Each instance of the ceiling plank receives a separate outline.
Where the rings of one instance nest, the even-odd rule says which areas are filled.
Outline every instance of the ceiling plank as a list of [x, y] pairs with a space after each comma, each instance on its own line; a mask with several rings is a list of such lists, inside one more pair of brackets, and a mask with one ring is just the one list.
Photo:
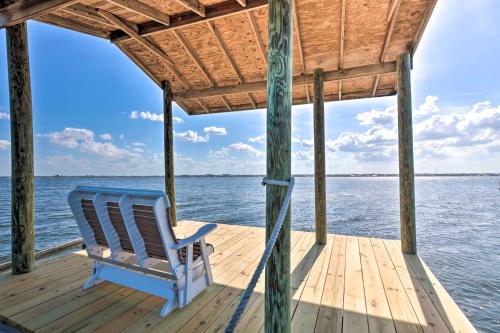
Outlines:
[[[247, 0], [247, 6], [245, 7], [241, 6], [236, 0], [230, 0], [209, 6], [206, 6], [206, 16], [204, 17], [190, 11], [185, 13], [178, 14], [170, 16], [170, 26], [166, 26], [155, 21], [151, 21], [139, 24], [139, 32], [142, 36], [146, 36], [158, 33], [166, 30], [189, 26], [198, 24], [204, 21], [208, 21], [233, 15], [265, 7], [268, 5], [268, 0]], [[112, 42], [129, 39], [131, 37], [119, 30], [112, 33]]]
[[[344, 49], [345, 45], [346, 17], [346, 0], [342, 0], [341, 7], [340, 31], [340, 37], [339, 58], [339, 69], [342, 69], [344, 65]], [[343, 88], [342, 80], [340, 80], [338, 86], [338, 97], [339, 101], [342, 100], [342, 86]]]
[[[267, 89], [267, 80], [249, 83], [243, 83], [236, 85], [211, 88], [180, 92], [174, 93], [174, 98], [191, 98], [210, 97], [233, 94], [237, 94], [249, 92], [264, 91]], [[374, 76], [380, 74], [396, 72], [396, 62], [389, 62], [387, 63], [377, 64], [324, 72], [324, 82], [343, 80], [364, 77]], [[293, 77], [293, 86], [300, 86], [313, 83], [313, 74], [306, 74], [304, 75]]]
[[202, 17], [206, 17], [206, 10], [205, 6], [198, 1], [196, 0], [176, 0], [177, 2], [193, 12], [197, 14]]
[[140, 1], [136, 0], [107, 0], [110, 2], [121, 7], [129, 10], [149, 18], [155, 21], [164, 25], [169, 26], [170, 24], [170, 16]]
[[27, 20], [50, 13], [54, 12], [67, 6], [75, 4], [78, 0], [19, 0], [0, 8], [0, 28], [3, 28], [21, 23]]

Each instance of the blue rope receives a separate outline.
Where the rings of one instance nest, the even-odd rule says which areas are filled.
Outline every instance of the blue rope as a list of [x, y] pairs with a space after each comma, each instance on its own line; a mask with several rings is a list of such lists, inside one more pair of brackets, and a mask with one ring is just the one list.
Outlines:
[[295, 181], [295, 180], [292, 176], [289, 182], [285, 181], [271, 180], [264, 176], [262, 183], [264, 185], [268, 184], [269, 185], [288, 186], [288, 188], [283, 205], [278, 216], [277, 220], [259, 263], [243, 295], [241, 296], [240, 301], [228, 324], [225, 329], [225, 333], [233, 333], [247, 305], [259, 279], [274, 247], [282, 226], [288, 209]]

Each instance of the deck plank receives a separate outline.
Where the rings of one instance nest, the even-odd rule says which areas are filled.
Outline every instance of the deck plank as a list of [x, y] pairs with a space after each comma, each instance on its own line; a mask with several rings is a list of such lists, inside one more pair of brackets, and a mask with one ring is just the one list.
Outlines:
[[[252, 275], [264, 248], [265, 230], [261, 228], [221, 224], [206, 240], [215, 246], [215, 253], [210, 258], [215, 283], [195, 298], [192, 303], [182, 309], [177, 309], [165, 318], [159, 317], [159, 310], [165, 301], [160, 298], [107, 282], [86, 290], [80, 288], [90, 273], [91, 262], [82, 251], [42, 262], [34, 272], [19, 276], [0, 274], [0, 318], [24, 331], [47, 332], [63, 331], [75, 332], [220, 332], [225, 327]], [[476, 332], [468, 320], [419, 256], [402, 255], [397, 241], [329, 234], [327, 246], [316, 246], [314, 232], [293, 231], [291, 249], [292, 332], [299, 332], [447, 332]], [[262, 332], [264, 328], [264, 279], [261, 277], [237, 329], [238, 332]], [[179, 238], [188, 236], [205, 223], [183, 220], [175, 230]]]
[[368, 319], [368, 324], [370, 332], [390, 333], [396, 333], [396, 329], [393, 320], [389, 305], [384, 289], [383, 284], [377, 264], [371, 243], [369, 238], [359, 237], [360, 255], [362, 269]]
[[324, 290], [317, 319], [315, 326], [315, 332], [342, 332], [343, 313], [344, 301], [345, 270], [346, 258], [345, 252], [346, 250], [346, 237], [342, 235], [329, 235], [328, 242], [334, 241], [333, 248], [330, 258], [327, 275], [325, 281]]
[[363, 283], [363, 277], [360, 256], [359, 244], [357, 237], [349, 236], [347, 237], [346, 252], [346, 261], [345, 278], [344, 301], [343, 332], [351, 332], [355, 333], [360, 332], [368, 332], [368, 322], [366, 304]]
[[433, 305], [427, 294], [421, 284], [415, 276], [411, 276], [405, 260], [398, 243], [388, 240], [384, 240], [384, 243], [401, 282], [412, 304], [418, 319], [423, 328], [424, 332], [435, 333], [442, 333], [450, 332], [445, 322], [442, 318], [440, 314]]
[[379, 239], [371, 239], [372, 246], [383, 283], [385, 292], [388, 300], [395, 326], [398, 332], [419, 333], [423, 332], [410, 300], [407, 295], [396, 271], [387, 252], [383, 241]]

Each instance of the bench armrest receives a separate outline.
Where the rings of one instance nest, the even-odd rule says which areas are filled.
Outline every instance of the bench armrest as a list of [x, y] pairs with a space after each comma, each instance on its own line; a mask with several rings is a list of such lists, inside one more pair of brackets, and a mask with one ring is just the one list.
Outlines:
[[180, 239], [177, 243], [173, 245], [173, 249], [180, 249], [185, 247], [190, 244], [194, 244], [197, 241], [204, 237], [211, 232], [217, 228], [217, 224], [207, 224], [198, 229], [197, 232], [190, 236], [186, 238]]

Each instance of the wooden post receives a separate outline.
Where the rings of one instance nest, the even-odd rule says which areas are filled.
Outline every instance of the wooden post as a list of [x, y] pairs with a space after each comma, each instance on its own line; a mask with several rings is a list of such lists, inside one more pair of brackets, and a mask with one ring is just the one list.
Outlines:
[[12, 191], [12, 214], [11, 218], [12, 228], [12, 273], [16, 275], [33, 271], [35, 258], [34, 247], [34, 172], [33, 149], [32, 104], [30, 77], [27, 31], [26, 22], [6, 28], [9, 87], [10, 101], [11, 125]]
[[416, 254], [416, 228], [415, 205], [414, 172], [413, 145], [412, 122], [412, 110], [411, 87], [410, 73], [411, 69], [411, 61], [409, 52], [398, 56], [397, 63], [398, 104], [399, 169], [400, 187], [400, 213], [401, 235], [401, 248], [404, 253], [412, 254]]
[[[268, 30], [269, 34], [267, 94], [268, 98], [267, 121], [267, 177], [272, 180], [289, 180], [291, 176], [291, 135], [292, 47], [293, 43], [292, 34], [292, 10], [293, 0], [270, 0], [268, 10]], [[265, 283], [265, 332], [290, 332], [291, 325], [290, 318], [290, 241], [291, 217], [289, 208], [279, 236], [266, 266]], [[286, 187], [274, 185], [267, 185], [266, 196], [266, 242], [269, 237], [276, 222], [287, 191]]]
[[173, 137], [173, 125], [172, 102], [172, 93], [171, 86], [169, 81], [162, 81], [163, 96], [164, 102], [164, 148], [165, 170], [165, 190], [170, 202], [169, 215], [169, 221], [173, 227], [177, 226], [176, 213], [175, 181], [174, 170], [174, 160]]
[[326, 183], [325, 160], [325, 140], [324, 117], [324, 98], [323, 69], [319, 68], [314, 70], [313, 74], [314, 80], [313, 112], [314, 134], [315, 184], [315, 213], [316, 243], [318, 244], [326, 244], [327, 240], [326, 198]]

